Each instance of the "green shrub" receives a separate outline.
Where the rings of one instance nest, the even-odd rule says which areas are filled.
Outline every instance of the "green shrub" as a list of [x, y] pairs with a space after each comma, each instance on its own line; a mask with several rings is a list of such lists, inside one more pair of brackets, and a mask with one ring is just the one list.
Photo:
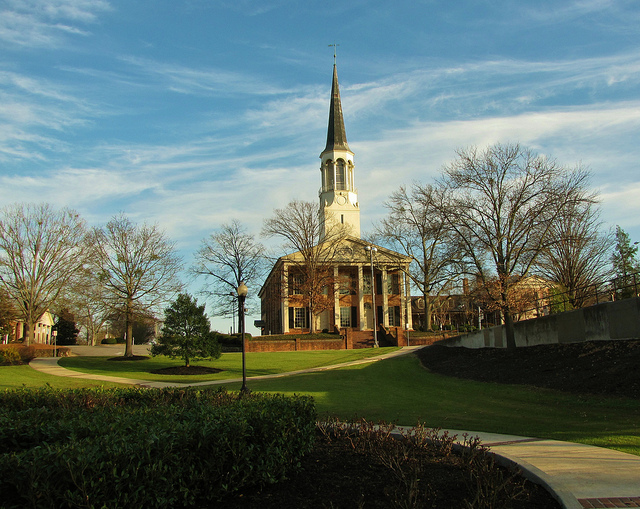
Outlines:
[[316, 415], [311, 398], [260, 395], [240, 396], [223, 391], [200, 391], [193, 389], [140, 390], [134, 389], [56, 391], [52, 389], [25, 390], [0, 393], [0, 490], [3, 494], [3, 507], [178, 507], [210, 504], [237, 490], [253, 484], [264, 485], [283, 479], [299, 465], [300, 458], [312, 448]]
[[11, 365], [19, 364], [22, 362], [22, 358], [17, 348], [13, 347], [6, 348], [0, 349], [0, 363], [3, 363]]
[[103, 344], [117, 344], [117, 339], [112, 337], [106, 337], [100, 342]]

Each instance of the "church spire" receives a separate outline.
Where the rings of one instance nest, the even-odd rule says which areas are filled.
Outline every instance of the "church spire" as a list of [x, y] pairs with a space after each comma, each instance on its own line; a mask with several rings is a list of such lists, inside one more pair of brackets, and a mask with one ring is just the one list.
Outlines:
[[336, 63], [334, 63], [333, 70], [333, 80], [332, 84], [327, 141], [326, 146], [323, 152], [337, 150], [350, 150], [347, 141], [340, 96]]
[[347, 141], [344, 123], [338, 83], [337, 69], [334, 62], [327, 140], [326, 146], [320, 156], [321, 162], [320, 215], [322, 219], [322, 227], [321, 238], [324, 238], [332, 223], [340, 223], [349, 229], [349, 235], [360, 238], [360, 213], [354, 175], [354, 154], [349, 148]]

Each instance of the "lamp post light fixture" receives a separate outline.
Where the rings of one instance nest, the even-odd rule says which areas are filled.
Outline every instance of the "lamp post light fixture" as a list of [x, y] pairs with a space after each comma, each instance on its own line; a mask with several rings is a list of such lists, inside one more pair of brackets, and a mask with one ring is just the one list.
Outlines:
[[373, 314], [374, 348], [380, 347], [379, 346], [377, 335], [377, 324], [375, 296], [375, 289], [374, 266], [373, 257], [375, 252], [377, 252], [377, 247], [369, 245], [364, 247], [370, 254], [371, 281], [372, 308]]
[[53, 356], [56, 357], [57, 357], [57, 339], [58, 331], [53, 329], [52, 334], [54, 342], [54, 352]]
[[245, 300], [248, 293], [248, 288], [243, 280], [237, 288], [239, 320], [242, 349], [242, 376], [243, 378], [241, 390], [241, 395], [248, 393], [248, 389], [246, 385], [246, 373], [245, 350]]

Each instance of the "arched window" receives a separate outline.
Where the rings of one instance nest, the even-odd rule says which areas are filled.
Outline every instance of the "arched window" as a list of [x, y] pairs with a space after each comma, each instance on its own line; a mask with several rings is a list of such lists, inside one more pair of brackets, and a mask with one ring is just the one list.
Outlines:
[[345, 164], [344, 160], [340, 159], [337, 161], [336, 176], [336, 190], [346, 190], [346, 171]]
[[326, 162], [325, 169], [326, 180], [325, 181], [326, 185], [326, 189], [329, 190], [333, 188], [334, 182], [334, 178], [333, 161], [329, 160]]

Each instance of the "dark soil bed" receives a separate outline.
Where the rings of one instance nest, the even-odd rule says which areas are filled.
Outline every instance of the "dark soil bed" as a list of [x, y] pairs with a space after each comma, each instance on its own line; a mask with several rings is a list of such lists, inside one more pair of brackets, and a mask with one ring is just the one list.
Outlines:
[[521, 348], [511, 351], [496, 348], [472, 349], [434, 345], [419, 350], [417, 354], [422, 364], [431, 371], [451, 376], [479, 381], [513, 384], [522, 384], [580, 394], [593, 394], [640, 399], [640, 340], [619, 340], [615, 341], [594, 341], [579, 343], [544, 345]]
[[178, 366], [174, 367], [169, 367], [150, 371], [155, 374], [168, 375], [196, 375], [213, 374], [218, 373], [222, 371], [221, 369], [208, 367], [198, 366]]
[[[314, 450], [302, 459], [302, 469], [289, 480], [261, 489], [248, 490], [224, 501], [219, 507], [238, 509], [322, 508], [383, 508], [406, 507], [407, 497], [393, 471], [379, 463], [370, 455], [355, 451], [350, 441], [344, 439], [338, 440], [319, 437]], [[471, 500], [470, 481], [462, 460], [457, 456], [452, 455], [445, 458], [424, 458], [422, 465], [420, 495], [416, 507], [426, 507], [438, 509], [455, 509], [468, 507], [465, 500]], [[560, 507], [550, 494], [539, 486], [517, 478], [507, 490], [512, 493], [517, 492], [517, 496], [505, 496], [510, 501], [494, 506], [524, 509], [554, 509]]]
[[120, 361], [124, 362], [135, 361], [140, 361], [149, 359], [149, 357], [147, 356], [133, 355], [128, 357], [124, 356], [119, 356], [107, 359], [110, 361]]

